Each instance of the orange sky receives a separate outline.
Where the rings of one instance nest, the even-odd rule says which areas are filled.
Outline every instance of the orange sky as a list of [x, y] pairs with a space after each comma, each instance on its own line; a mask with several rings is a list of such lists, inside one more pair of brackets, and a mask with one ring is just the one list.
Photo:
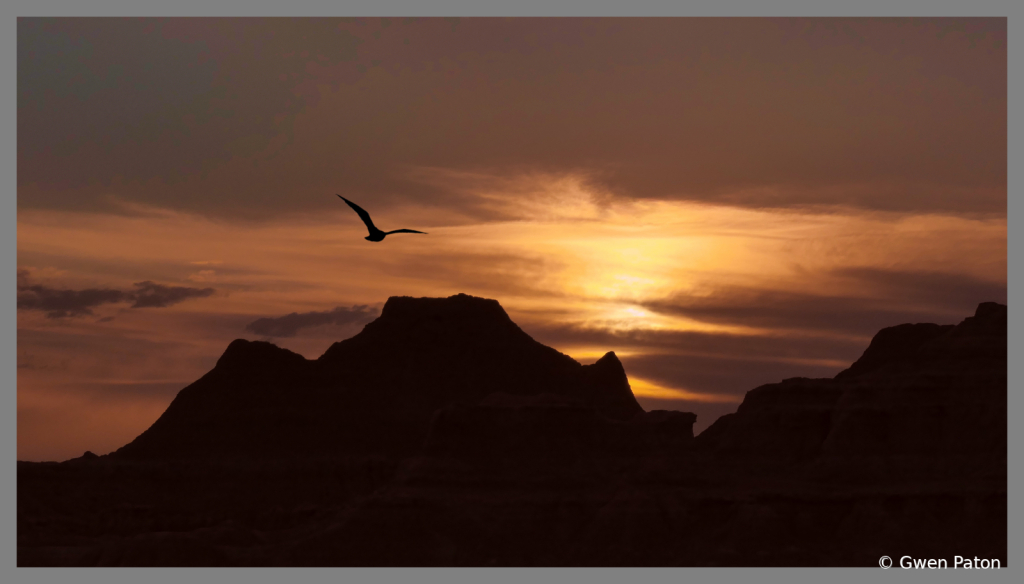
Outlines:
[[[697, 432], [736, 406], [746, 390], [790, 376], [832, 376], [858, 357], [878, 328], [910, 321], [958, 322], [984, 300], [1006, 301], [1006, 20], [611, 19], [357, 20], [23, 20], [19, 21], [18, 246], [18, 458], [37, 460], [109, 452], [135, 437], [158, 417], [177, 391], [209, 370], [231, 339], [266, 339], [315, 359], [333, 342], [357, 333], [390, 295], [445, 296], [462, 292], [497, 299], [527, 333], [585, 363], [612, 349], [621, 357], [641, 405], [697, 412]], [[430, 232], [367, 243], [365, 229], [335, 192], [362, 204], [384, 230], [406, 227]]]

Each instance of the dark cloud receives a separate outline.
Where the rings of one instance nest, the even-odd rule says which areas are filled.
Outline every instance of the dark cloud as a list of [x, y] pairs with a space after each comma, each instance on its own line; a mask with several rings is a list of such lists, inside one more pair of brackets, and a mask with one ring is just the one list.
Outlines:
[[1007, 300], [1007, 286], [1005, 281], [989, 281], [958, 273], [923, 271], [903, 271], [873, 268], [846, 268], [833, 271], [833, 274], [855, 280], [874, 293], [927, 309], [944, 311], [967, 316], [982, 302], [993, 301], [1006, 304]]
[[440, 19], [18, 19], [18, 206], [93, 210], [112, 192], [146, 203], [228, 217], [274, 218], [285, 212], [315, 212], [335, 206], [334, 191], [385, 210], [390, 201], [411, 199], [461, 212], [470, 199], [441, 185], [414, 180], [408, 169], [429, 168], [482, 171], [497, 176], [534, 172], [578, 172], [618, 196], [696, 200], [753, 207], [836, 205], [871, 209], [1006, 214], [1007, 137], [1006, 19], [581, 19], [463, 19], [456, 24]]
[[868, 296], [834, 296], [797, 292], [763, 290], [736, 287], [719, 289], [713, 295], [697, 297], [678, 296], [669, 300], [645, 303], [644, 307], [657, 312], [679, 315], [710, 323], [741, 325], [761, 328], [815, 332], [828, 332], [870, 336], [882, 328], [908, 322], [936, 322], [950, 325], [971, 314], [979, 303], [989, 301], [1006, 303], [1006, 283], [983, 280], [963, 274], [889, 270], [870, 268], [836, 269], [823, 277], [844, 283], [846, 288]]
[[39, 285], [19, 286], [17, 292], [17, 309], [45, 311], [48, 318], [56, 318], [90, 315], [94, 313], [91, 309], [102, 304], [128, 301], [131, 297], [123, 291], [110, 289], [58, 290]]
[[317, 311], [302, 313], [294, 312], [284, 316], [273, 318], [261, 318], [246, 325], [246, 329], [256, 334], [271, 337], [293, 337], [300, 329], [326, 325], [342, 325], [367, 323], [377, 317], [379, 309], [365, 305], [357, 305], [350, 307], [337, 307], [329, 311]]
[[[245, 19], [139, 18], [92, 18], [88, 24], [76, 18], [27, 18], [18, 22], [19, 72], [18, 78], [19, 122], [32, 129], [20, 135], [21, 169], [31, 174], [27, 181], [76, 188], [88, 183], [155, 178], [176, 191], [180, 203], [170, 207], [201, 208], [208, 193], [177, 189], [192, 173], [205, 172], [232, 157], [250, 155], [265, 148], [270, 139], [280, 134], [279, 116], [289, 117], [304, 108], [303, 92], [295, 87], [310, 78], [305, 66], [316, 61], [320, 66], [351, 57], [355, 42], [337, 28], [337, 20], [285, 19], [276, 22]], [[51, 177], [36, 175], [33, 158], [58, 163]], [[99, 200], [76, 201], [73, 196], [63, 202], [73, 209], [97, 204]]]
[[216, 291], [212, 288], [205, 288], [201, 289], [189, 287], [173, 286], [167, 286], [148, 281], [133, 284], [137, 289], [130, 294], [134, 301], [132, 308], [155, 307], [166, 307], [190, 298], [198, 298], [211, 296]]
[[[148, 281], [135, 283], [136, 290], [126, 291], [114, 289], [96, 288], [77, 290], [52, 288], [37, 284], [30, 283], [30, 271], [23, 269], [18, 269], [17, 308], [21, 310], [37, 310], [46, 312], [47, 318], [59, 318], [92, 315], [92, 309], [103, 304], [127, 302], [132, 302], [131, 308], [158, 307], [166, 307], [190, 298], [210, 297], [215, 291], [212, 287], [202, 289], [176, 286], [167, 286]], [[109, 317], [99, 321], [108, 321]]]

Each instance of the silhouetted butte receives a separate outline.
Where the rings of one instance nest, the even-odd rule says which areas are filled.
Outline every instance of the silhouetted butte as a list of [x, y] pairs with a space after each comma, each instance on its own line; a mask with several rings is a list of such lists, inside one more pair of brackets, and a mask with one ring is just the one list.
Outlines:
[[391, 297], [378, 318], [353, 337], [334, 344], [318, 359], [311, 360], [266, 342], [233, 340], [212, 371], [181, 391], [164, 413], [146, 432], [113, 454], [116, 458], [246, 457], [362, 455], [409, 455], [422, 446], [435, 411], [444, 406], [475, 403], [495, 392], [523, 396], [550, 394], [570, 399], [610, 420], [627, 420], [643, 412], [632, 393], [621, 364], [612, 352], [594, 364], [585, 366], [551, 348], [538, 343], [516, 326], [496, 301], [461, 294], [447, 298]]

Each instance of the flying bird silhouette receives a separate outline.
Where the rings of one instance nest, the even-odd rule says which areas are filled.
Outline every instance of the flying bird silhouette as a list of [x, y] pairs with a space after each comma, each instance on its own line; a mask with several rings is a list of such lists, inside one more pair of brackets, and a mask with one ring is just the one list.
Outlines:
[[411, 233], [426, 234], [426, 232], [418, 231], [407, 229], [401, 229], [385, 232], [377, 228], [373, 223], [368, 213], [363, 209], [354, 203], [345, 198], [340, 195], [337, 195], [354, 210], [365, 224], [369, 231], [369, 235], [365, 239], [372, 242], [380, 242], [388, 235], [396, 233]]

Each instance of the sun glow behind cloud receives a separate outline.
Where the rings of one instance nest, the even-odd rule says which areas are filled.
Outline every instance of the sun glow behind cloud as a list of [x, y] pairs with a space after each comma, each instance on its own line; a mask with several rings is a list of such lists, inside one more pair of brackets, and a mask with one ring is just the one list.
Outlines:
[[[72, 381], [197, 379], [233, 338], [248, 336], [244, 325], [256, 319], [356, 305], [378, 305], [392, 295], [446, 296], [462, 292], [497, 299], [526, 331], [565, 326], [583, 335], [605, 335], [612, 346], [599, 347], [594, 341], [546, 341], [562, 351], [586, 360], [613, 349], [628, 362], [654, 350], [632, 341], [645, 335], [708, 334], [736, 339], [775, 336], [846, 338], [843, 334], [708, 318], [651, 308], [680, 299], [717, 299], [727, 287], [886, 299], [886, 293], [833, 275], [834, 269], [872, 268], [947, 271], [952, 265], [964, 276], [1005, 283], [1006, 219], [854, 212], [832, 209], [775, 211], [743, 209], [682, 202], [620, 200], [589, 188], [583, 177], [532, 175], [491, 181], [475, 176], [481, 199], [499, 218], [468, 223], [463, 214], [435, 209], [424, 216], [421, 206], [368, 207], [379, 226], [421, 228], [430, 235], [395, 235], [380, 244], [366, 243], [364, 227], [344, 205], [317, 216], [290, 216], [271, 222], [235, 223], [133, 204], [125, 215], [27, 210], [18, 213], [18, 267], [28, 269], [35, 280], [66, 288], [125, 288], [141, 280], [216, 288], [212, 296], [157, 310], [130, 310], [114, 305], [96, 307], [95, 318], [52, 320], [36, 312], [19, 311], [19, 362], [30, 356], [44, 366], [19, 368], [19, 405], [33, 409], [18, 433], [39, 434], [27, 420], [43, 420], [44, 403], [32, 397], [71, 391]], [[709, 403], [736, 403], [737, 395], [674, 388], [627, 371], [638, 397]], [[355, 334], [359, 328], [327, 329], [273, 341], [314, 359], [341, 335]], [[162, 358], [141, 355], [125, 363], [116, 347], [139, 342], [168, 347]], [[120, 434], [101, 443], [125, 442], [154, 421], [144, 416], [133, 423], [119, 422]], [[828, 356], [754, 357], [750, 360], [836, 365]], [[19, 450], [19, 456], [46, 457], [58, 447], [51, 445], [39, 451]], [[147, 407], [124, 410], [154, 412], [153, 399], [169, 401], [171, 395], [146, 396]], [[81, 356], [57, 369], [43, 367], [62, 361], [61, 353]], [[50, 346], [54, 334], [68, 343], [59, 351]], [[84, 447], [66, 447], [62, 455], [78, 455]], [[701, 349], [713, 358], [717, 349]]]
[[[19, 456], [61, 458], [124, 443], [146, 427], [175, 386], [204, 374], [232, 339], [257, 335], [311, 357], [360, 329], [352, 317], [380, 307], [389, 295], [445, 296], [461, 292], [498, 299], [517, 323], [537, 340], [585, 360], [615, 350], [631, 378], [701, 394], [737, 396], [762, 383], [794, 376], [830, 376], [857, 358], [878, 329], [904, 322], [958, 322], [982, 301], [1006, 299], [1006, 19], [851, 19], [841, 26], [804, 19], [462, 19], [296, 19], [21, 19], [18, 24], [18, 255], [20, 306], [18, 313]], [[333, 193], [363, 204], [383, 229], [412, 228], [430, 232], [368, 243], [362, 225]], [[697, 429], [735, 405], [645, 397], [644, 407], [695, 408]], [[158, 307], [128, 304], [144, 281], [169, 301]], [[52, 307], [70, 303], [78, 308], [57, 319]], [[99, 430], [106, 439], [82, 443]]]
[[[513, 199], [517, 219], [457, 226], [429, 225], [430, 236], [394, 236], [379, 246], [362, 241], [363, 227], [346, 207], [320, 217], [259, 224], [233, 224], [155, 208], [136, 216], [28, 211], [19, 213], [19, 265], [37, 266], [67, 285], [147, 279], [218, 283], [226, 294], [202, 306], [217, 312], [278, 312], [330, 304], [379, 302], [394, 294], [429, 295], [463, 292], [496, 296], [508, 307], [558, 309], [570, 322], [622, 329], [724, 330], [757, 333], [739, 323], [725, 326], [651, 312], [641, 304], [678, 295], [709, 296], [725, 284], [835, 292], [836, 283], [813, 275], [835, 267], [906, 267], [940, 270], [951, 264], [973, 276], [997, 280], [1005, 276], [1005, 220], [928, 216], [898, 216], [756, 211], [672, 202], [607, 203], [603, 207], [578, 184], [558, 179], [565, 192], [553, 188]], [[423, 227], [413, 214], [396, 207], [386, 213], [388, 223]], [[582, 217], [566, 217], [565, 209], [579, 210]]]
[[[211, 221], [201, 217], [155, 209], [139, 217], [23, 210], [19, 215], [19, 253], [25, 260], [35, 257], [61, 258], [65, 273], [78, 265], [163, 264], [165, 278], [196, 277], [259, 291], [259, 298], [288, 284], [305, 288], [306, 294], [288, 296], [288, 302], [317, 303], [318, 293], [329, 303], [340, 296], [365, 299], [368, 294], [393, 294], [400, 288], [449, 288], [471, 283], [474, 269], [518, 279], [520, 296], [559, 298], [620, 320], [649, 321], [652, 315], [633, 304], [678, 294], [705, 295], [724, 283], [772, 283], [778, 287], [826, 285], [797, 275], [832, 267], [913, 265], [916, 269], [941, 268], [952, 262], [979, 277], [1000, 277], [1004, 265], [997, 252], [1005, 248], [1005, 221], [937, 216], [899, 216], [763, 212], [683, 203], [653, 202], [608, 204], [602, 220], [545, 219], [562, 213], [528, 212], [514, 220], [454, 226], [430, 225], [431, 236], [395, 236], [379, 246], [362, 241], [363, 226], [343, 207], [321, 217], [250, 225]], [[410, 269], [413, 264], [431, 268], [463, 262], [460, 278], [437, 278], [431, 269]], [[575, 189], [564, 195], [592, 218], [598, 205]], [[550, 208], [564, 210], [564, 197], [544, 192], [534, 195], [530, 210], [547, 201]], [[415, 225], [416, 217], [396, 207], [387, 214], [389, 223]], [[76, 269], [74, 276], [96, 280], [99, 274]], [[510, 281], [480, 287], [501, 290]], [[186, 264], [203, 267], [182, 272]]]

